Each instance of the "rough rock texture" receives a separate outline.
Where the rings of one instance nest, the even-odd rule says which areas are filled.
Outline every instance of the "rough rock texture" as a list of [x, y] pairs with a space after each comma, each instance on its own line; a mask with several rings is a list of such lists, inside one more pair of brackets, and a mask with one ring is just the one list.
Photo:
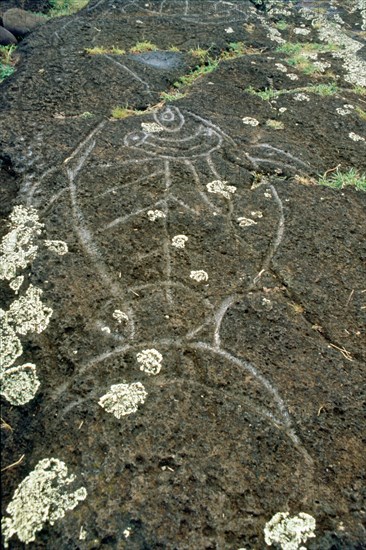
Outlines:
[[[53, 20], [31, 34], [18, 49], [21, 59], [16, 72], [0, 86], [2, 177], [6, 206], [2, 204], [2, 234], [6, 233], [6, 217], [15, 203], [37, 207], [48, 238], [66, 241], [70, 252], [59, 258], [43, 248], [32, 265], [26, 283], [42, 288], [44, 302], [55, 310], [49, 326], [43, 333], [22, 339], [25, 360], [35, 362], [42, 385], [35, 399], [21, 408], [3, 403], [2, 417], [13, 429], [3, 429], [3, 468], [25, 456], [22, 463], [3, 472], [3, 513], [17, 486], [43, 457], [63, 460], [87, 489], [88, 498], [60, 521], [43, 529], [29, 548], [86, 549], [265, 549], [263, 527], [276, 512], [307, 513], [316, 518], [316, 537], [305, 545], [311, 550], [365, 549], [365, 419], [366, 193], [350, 188], [335, 190], [315, 185], [318, 175], [335, 168], [366, 170], [365, 96], [354, 80], [365, 77], [361, 2], [322, 2], [322, 11], [311, 2], [269, 2], [265, 13], [248, 1], [170, 0], [92, 0], [84, 10], [71, 17]], [[117, 419], [97, 404], [113, 385], [142, 382], [148, 396], [135, 413]], [[277, 49], [285, 41], [318, 44], [317, 59], [295, 61]], [[173, 83], [202, 63], [206, 70], [178, 101], [162, 100], [161, 93], [174, 93]], [[346, 55], [342, 48], [325, 49], [319, 33], [329, 24], [349, 40]], [[162, 355], [161, 370], [155, 376], [141, 370], [136, 354], [153, 349]], [[160, 51], [134, 54], [129, 50], [142, 40], [155, 43]], [[214, 70], [191, 54], [196, 47], [208, 48]], [[141, 111], [119, 120], [110, 116], [115, 106]], [[336, 83], [331, 95], [320, 95], [312, 85]], [[4, 283], [1, 296], [6, 308], [13, 295]], [[104, 47], [106, 53], [88, 54], [86, 48]], [[329, 63], [314, 71], [310, 62]], [[242, 56], [237, 55], [239, 41], [246, 46]], [[9, 547], [23, 548], [14, 536]], [[256, 92], [273, 91], [263, 99]]]

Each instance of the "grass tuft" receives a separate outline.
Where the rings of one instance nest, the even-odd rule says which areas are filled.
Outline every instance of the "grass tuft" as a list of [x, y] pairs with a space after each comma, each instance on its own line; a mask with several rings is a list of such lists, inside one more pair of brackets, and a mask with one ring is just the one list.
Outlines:
[[337, 170], [328, 176], [327, 172], [319, 178], [318, 183], [325, 186], [330, 187], [334, 189], [343, 189], [350, 186], [358, 190], [366, 191], [366, 173], [360, 173], [356, 168], [352, 168], [346, 172], [341, 172], [338, 167]]
[[121, 49], [114, 46], [112, 48], [108, 48], [103, 46], [96, 46], [92, 48], [86, 48], [85, 51], [90, 55], [97, 55], [108, 54], [119, 55], [123, 55], [126, 53], [124, 49]]
[[336, 83], [330, 83], [326, 84], [312, 85], [305, 88], [303, 89], [311, 93], [314, 93], [321, 96], [329, 96], [337, 94], [339, 92], [339, 88]]
[[356, 105], [355, 110], [360, 118], [365, 121], [366, 121], [366, 111], [361, 108], [358, 105], [357, 107]]
[[118, 120], [126, 118], [130, 116], [141, 115], [139, 114], [144, 114], [144, 111], [141, 111], [128, 108], [128, 106], [123, 107], [119, 106], [116, 106], [116, 107], [112, 109], [111, 114], [112, 118]]
[[169, 102], [175, 101], [183, 98], [187, 95], [177, 90], [172, 90], [169, 92], [161, 92], [160, 97], [163, 100]]
[[365, 96], [366, 94], [366, 87], [360, 85], [356, 85], [355, 87], [354, 85], [353, 92], [356, 93], [358, 95]]
[[189, 54], [194, 57], [199, 59], [201, 63], [203, 63], [208, 60], [210, 51], [210, 49], [205, 49], [198, 47], [197, 48], [189, 50]]
[[142, 53], [152, 51], [156, 51], [160, 48], [154, 44], [148, 41], [145, 41], [141, 42], [136, 43], [136, 45], [131, 48], [130, 47], [130, 52], [135, 54], [140, 53]]
[[82, 8], [86, 6], [89, 0], [49, 0], [49, 5], [50, 3], [51, 8], [48, 13], [48, 16], [53, 17], [58, 17], [71, 15], [82, 9]]
[[286, 30], [288, 27], [288, 23], [284, 20], [279, 20], [276, 24], [276, 28], [281, 31], [282, 30]]
[[312, 54], [325, 53], [337, 51], [341, 49], [338, 45], [331, 43], [330, 44], [306, 42], [287, 42], [276, 48], [277, 52], [283, 53], [289, 57], [286, 60], [287, 64], [298, 69], [305, 74], [310, 75], [317, 74], [321, 76], [322, 72], [317, 65], [316, 65], [311, 57]]
[[13, 54], [16, 49], [16, 45], [9, 45], [7, 46], [0, 46], [0, 84], [6, 78], [13, 74], [15, 70], [14, 66], [15, 62]]
[[220, 60], [223, 61], [235, 59], [243, 56], [248, 55], [258, 54], [262, 52], [262, 50], [250, 46], [246, 46], [243, 42], [230, 42], [229, 45], [229, 49], [220, 53]]
[[173, 86], [178, 89], [186, 87], [190, 87], [201, 77], [214, 71], [219, 65], [219, 61], [214, 59], [209, 58], [205, 64], [197, 66], [195, 69], [188, 74], [180, 77], [178, 81], [174, 82]]
[[250, 85], [245, 91], [250, 94], [253, 95], [260, 97], [262, 100], [266, 100], [269, 101], [278, 97], [282, 93], [286, 93], [283, 91], [279, 91], [275, 90], [272, 88], [265, 88], [265, 90], [256, 90], [252, 87]]

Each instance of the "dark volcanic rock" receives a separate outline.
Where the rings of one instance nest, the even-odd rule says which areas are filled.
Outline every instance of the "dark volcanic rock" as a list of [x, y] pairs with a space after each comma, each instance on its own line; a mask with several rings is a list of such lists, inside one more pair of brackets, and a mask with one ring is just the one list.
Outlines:
[[4, 27], [0, 26], [0, 45], [7, 46], [5, 45], [17, 44], [17, 40], [13, 34], [6, 29]]
[[23, 37], [24, 36], [41, 25], [45, 23], [45, 17], [34, 13], [29, 12], [25, 10], [17, 8], [7, 10], [8, 11], [4, 12], [2, 18], [4, 27], [10, 32], [17, 36]]
[[[42, 290], [42, 301], [54, 311], [46, 330], [19, 335], [24, 350], [16, 365], [35, 364], [41, 384], [33, 400], [22, 407], [3, 402], [1, 418], [12, 427], [2, 431], [3, 471], [3, 515], [17, 487], [43, 458], [62, 459], [76, 478], [74, 487], [86, 487], [88, 497], [52, 525], [46, 523], [28, 548], [70, 549], [264, 550], [264, 527], [277, 512], [307, 513], [316, 519], [315, 537], [301, 544], [310, 550], [363, 549], [365, 542], [365, 435], [366, 193], [353, 187], [334, 189], [318, 185], [319, 174], [366, 173], [365, 63], [359, 54], [363, 45], [362, 14], [358, 2], [322, 2], [330, 9], [318, 10], [315, 2], [267, 2], [267, 12], [256, 9], [249, 0], [214, 1], [206, 0], [93, 0], [81, 13], [50, 21], [17, 47], [20, 59], [13, 77], [0, 86], [3, 200], [1, 233], [7, 233], [7, 217], [14, 204], [35, 208], [44, 227], [37, 241], [36, 259], [18, 274], [26, 275], [17, 297], [6, 279], [0, 289], [2, 309], [9, 310], [11, 301], [24, 297], [29, 283]], [[57, 257], [42, 240], [66, 241], [69, 253]], [[113, 407], [119, 399], [122, 415], [113, 415], [105, 400]], [[15, 534], [9, 542], [12, 549], [24, 548]]]

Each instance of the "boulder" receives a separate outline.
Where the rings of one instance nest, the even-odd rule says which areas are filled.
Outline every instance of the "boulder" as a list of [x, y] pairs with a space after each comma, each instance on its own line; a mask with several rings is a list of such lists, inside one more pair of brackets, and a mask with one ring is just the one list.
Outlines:
[[5, 46], [15, 44], [17, 44], [17, 40], [13, 34], [6, 29], [4, 27], [0, 26], [0, 44], [1, 46]]
[[35, 29], [46, 21], [45, 17], [22, 9], [16, 8], [11, 9], [3, 13], [3, 24], [6, 29], [16, 36], [22, 37]]

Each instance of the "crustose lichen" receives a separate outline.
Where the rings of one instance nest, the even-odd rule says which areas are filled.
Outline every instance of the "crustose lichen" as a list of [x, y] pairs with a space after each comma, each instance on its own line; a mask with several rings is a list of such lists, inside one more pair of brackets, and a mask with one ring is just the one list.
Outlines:
[[68, 469], [64, 462], [54, 458], [47, 458], [40, 461], [35, 468], [18, 486], [11, 501], [6, 510], [10, 517], [4, 517], [1, 522], [2, 531], [5, 541], [5, 548], [7, 548], [9, 539], [16, 533], [20, 541], [27, 544], [35, 540], [36, 533], [41, 530], [47, 521], [52, 525], [57, 520], [64, 517], [66, 511], [74, 509], [80, 501], [85, 500], [87, 493], [84, 486], [72, 492], [66, 488], [76, 479], [74, 475], [68, 476]]
[[[23, 349], [18, 335], [25, 335], [32, 332], [40, 333], [48, 326], [52, 313], [52, 309], [44, 305], [41, 299], [42, 290], [30, 284], [24, 295], [13, 301], [10, 305], [8, 311], [0, 310], [0, 334], [1, 342], [0, 365], [0, 392], [12, 405], [23, 405], [33, 398], [39, 387], [40, 383], [37, 377], [35, 365], [28, 363], [17, 366], [13, 366], [18, 357], [22, 355]], [[39, 247], [39, 238], [43, 230], [44, 224], [40, 223], [37, 211], [33, 208], [19, 205], [14, 208], [9, 217], [9, 231], [3, 238], [0, 244], [0, 280], [9, 281], [9, 287], [17, 294], [25, 279], [24, 275], [18, 275], [19, 270], [27, 268], [36, 257]], [[42, 243], [52, 251], [63, 256], [67, 251], [67, 245], [62, 241], [46, 240]]]
[[[266, 544], [270, 546], [274, 543], [277, 543], [282, 550], [298, 550], [301, 544], [306, 542], [310, 538], [315, 537], [314, 530], [315, 532], [316, 523], [315, 519], [309, 514], [301, 512], [297, 516], [289, 517], [289, 512], [280, 512], [275, 514], [270, 521], [266, 523], [264, 531], [265, 539]], [[300, 550], [305, 549], [303, 546]]]

